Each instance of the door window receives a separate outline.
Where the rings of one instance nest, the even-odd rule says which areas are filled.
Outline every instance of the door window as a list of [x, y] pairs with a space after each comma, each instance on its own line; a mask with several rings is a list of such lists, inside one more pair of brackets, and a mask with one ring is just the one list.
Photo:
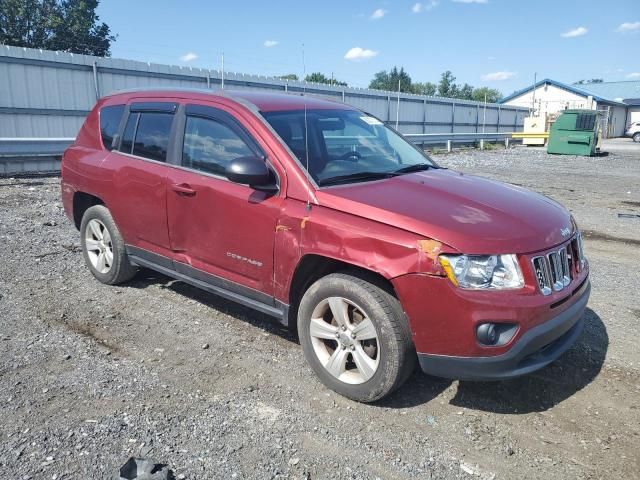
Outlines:
[[255, 154], [246, 142], [231, 128], [217, 120], [192, 116], [187, 116], [186, 120], [183, 149], [182, 162], [183, 166], [208, 173], [219, 175], [224, 175], [228, 164], [234, 159]]
[[122, 140], [121, 151], [153, 160], [165, 162], [166, 160], [173, 115], [168, 113], [144, 112], [139, 113], [135, 112], [130, 115], [126, 124]]

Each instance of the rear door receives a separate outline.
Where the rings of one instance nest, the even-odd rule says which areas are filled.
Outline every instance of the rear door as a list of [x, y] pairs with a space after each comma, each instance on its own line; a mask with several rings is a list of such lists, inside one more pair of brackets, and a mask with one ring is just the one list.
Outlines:
[[244, 185], [231, 182], [224, 175], [226, 166], [235, 158], [252, 155], [264, 158], [266, 150], [250, 132], [249, 126], [223, 108], [192, 104], [185, 107], [177, 134], [176, 156], [180, 156], [178, 167], [170, 171], [168, 179], [167, 211], [171, 246], [174, 251], [177, 271], [223, 287], [265, 303], [273, 304], [273, 260], [275, 229], [282, 199], [279, 194], [261, 192]]
[[127, 243], [135, 247], [142, 248], [163, 255], [169, 256], [170, 250], [166, 211], [166, 181], [168, 169], [167, 162], [172, 160], [170, 155], [177, 104], [170, 102], [145, 102], [131, 102], [125, 113], [124, 128], [121, 138], [107, 160], [113, 172], [113, 193], [109, 206]]

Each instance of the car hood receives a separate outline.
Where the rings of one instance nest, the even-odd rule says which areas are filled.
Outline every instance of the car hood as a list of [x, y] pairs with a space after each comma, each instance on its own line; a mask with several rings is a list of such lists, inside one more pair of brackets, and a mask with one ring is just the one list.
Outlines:
[[385, 223], [449, 245], [461, 252], [473, 254], [526, 253], [543, 250], [562, 243], [574, 229], [569, 211], [549, 198], [517, 186], [444, 169], [434, 169], [427, 171], [399, 176], [378, 181], [337, 186], [318, 190], [317, 199], [321, 205]]

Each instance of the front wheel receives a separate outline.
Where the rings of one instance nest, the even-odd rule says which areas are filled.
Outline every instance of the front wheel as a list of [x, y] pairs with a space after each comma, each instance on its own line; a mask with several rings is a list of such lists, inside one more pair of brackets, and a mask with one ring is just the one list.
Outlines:
[[346, 397], [362, 402], [371, 402], [381, 399], [395, 390], [409, 377], [415, 367], [416, 357], [407, 320], [398, 300], [385, 289], [364, 277], [343, 273], [335, 273], [319, 279], [304, 294], [298, 310], [298, 333], [306, 360], [319, 378], [326, 386]]
[[634, 134], [633, 137], [632, 136], [634, 142], [640, 143], [640, 132], [638, 132]]

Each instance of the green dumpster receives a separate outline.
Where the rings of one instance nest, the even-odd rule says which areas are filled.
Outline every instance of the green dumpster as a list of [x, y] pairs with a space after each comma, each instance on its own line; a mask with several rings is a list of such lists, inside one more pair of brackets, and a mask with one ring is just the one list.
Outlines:
[[553, 154], [559, 154], [591, 156], [596, 154], [598, 141], [598, 123], [597, 112], [593, 110], [564, 110], [552, 125], [550, 129], [547, 152]]

